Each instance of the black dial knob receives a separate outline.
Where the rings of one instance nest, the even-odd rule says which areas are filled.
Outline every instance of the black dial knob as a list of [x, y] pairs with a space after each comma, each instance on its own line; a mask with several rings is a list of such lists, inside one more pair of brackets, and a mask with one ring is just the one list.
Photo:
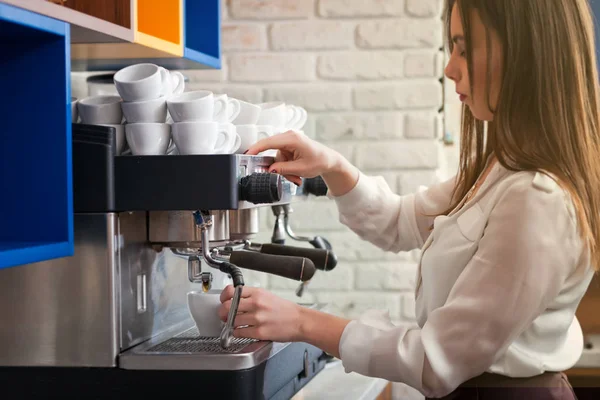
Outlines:
[[303, 184], [303, 188], [305, 193], [311, 194], [317, 196], [324, 196], [327, 194], [328, 188], [323, 179], [319, 176], [316, 177], [304, 179]]
[[272, 203], [280, 201], [282, 196], [282, 178], [279, 174], [265, 173], [253, 173], [253, 174], [240, 178], [239, 191], [239, 199], [245, 201], [255, 204]]

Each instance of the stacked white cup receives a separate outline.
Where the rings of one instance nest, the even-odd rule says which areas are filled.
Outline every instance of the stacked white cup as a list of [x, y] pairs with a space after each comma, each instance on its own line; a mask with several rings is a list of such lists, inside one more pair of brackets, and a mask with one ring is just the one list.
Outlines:
[[236, 130], [240, 138], [240, 146], [237, 151], [238, 155], [244, 153], [254, 144], [259, 140], [259, 133], [257, 125], [261, 110], [260, 106], [247, 102], [239, 100], [240, 108], [240, 112], [237, 117], [233, 120], [233, 124], [236, 126]]
[[203, 90], [197, 90], [183, 93], [173, 96], [167, 100], [167, 106], [173, 122], [172, 129], [173, 138], [180, 155], [205, 154], [233, 154], [240, 146], [240, 139], [232, 122], [240, 113], [240, 102], [223, 94], [216, 95], [209, 91]]
[[183, 75], [178, 72], [171, 72], [162, 67], [152, 64], [146, 63], [129, 66], [117, 72], [114, 76], [114, 82], [117, 90], [123, 101], [120, 104], [126, 123], [125, 129], [127, 141], [133, 155], [162, 155], [174, 152], [174, 147], [171, 141], [171, 127], [167, 122], [167, 100], [172, 96], [180, 94], [184, 91], [185, 84]]
[[[276, 101], [274, 102], [268, 102], [259, 104], [260, 110], [257, 126], [258, 134], [258, 140], [288, 131], [295, 131], [303, 133], [302, 129], [306, 123], [307, 119], [307, 113], [304, 108], [287, 104], [283, 102]], [[272, 156], [276, 156], [276, 151], [271, 150], [261, 153], [261, 155]]]
[[[116, 133], [116, 155], [120, 155], [123, 151], [125, 143], [125, 139], [124, 128], [122, 124], [123, 117], [121, 107], [121, 99], [119, 96], [107, 95], [97, 95], [78, 100], [72, 100], [72, 121], [76, 122], [78, 117], [83, 124], [106, 126], [113, 127]], [[77, 110], [76, 114], [73, 109]]]

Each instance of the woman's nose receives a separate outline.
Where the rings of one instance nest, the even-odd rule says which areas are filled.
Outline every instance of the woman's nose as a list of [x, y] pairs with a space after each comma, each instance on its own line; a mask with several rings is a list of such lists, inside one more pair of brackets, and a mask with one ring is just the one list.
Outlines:
[[449, 79], [455, 82], [456, 82], [460, 79], [460, 75], [459, 68], [458, 69], [453, 61], [453, 57], [450, 57], [449, 61], [444, 70], [445, 76]]

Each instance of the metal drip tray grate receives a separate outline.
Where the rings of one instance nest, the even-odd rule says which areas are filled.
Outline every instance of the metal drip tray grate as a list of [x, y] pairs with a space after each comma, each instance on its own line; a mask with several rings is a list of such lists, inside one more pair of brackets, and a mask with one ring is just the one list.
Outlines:
[[229, 348], [225, 349], [221, 348], [218, 337], [200, 337], [196, 326], [173, 337], [146, 350], [146, 352], [151, 353], [155, 352], [162, 353], [187, 353], [220, 354], [232, 354], [239, 353], [247, 346], [257, 341], [253, 339], [234, 338]]

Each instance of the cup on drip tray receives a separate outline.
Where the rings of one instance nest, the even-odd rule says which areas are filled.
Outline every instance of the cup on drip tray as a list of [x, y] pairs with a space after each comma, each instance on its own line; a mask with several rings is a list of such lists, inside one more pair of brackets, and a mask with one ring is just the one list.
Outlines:
[[192, 291], [187, 293], [188, 299], [188, 305], [189, 311], [196, 324], [198, 331], [200, 337], [219, 337], [225, 324], [219, 319], [218, 311], [221, 305], [220, 296], [220, 292], [214, 291], [205, 292], [197, 291]]
[[204, 90], [197, 90], [183, 93], [172, 97], [167, 100], [167, 107], [174, 122], [172, 126], [173, 138], [180, 155], [205, 154], [232, 154], [239, 148], [241, 141], [231, 121], [239, 115], [240, 105], [238, 100], [229, 98], [225, 95], [219, 95], [215, 96], [212, 92]]

